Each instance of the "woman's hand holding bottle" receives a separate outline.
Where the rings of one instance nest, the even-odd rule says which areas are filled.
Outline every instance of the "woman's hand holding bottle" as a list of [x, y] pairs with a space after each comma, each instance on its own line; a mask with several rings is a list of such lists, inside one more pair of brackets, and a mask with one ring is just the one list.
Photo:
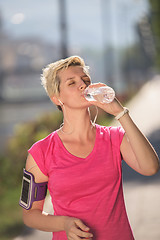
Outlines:
[[[88, 102], [89, 101], [92, 104], [99, 107], [108, 113], [113, 115], [115, 116], [119, 114], [123, 109], [123, 107], [116, 97], [115, 98], [115, 93], [113, 89], [102, 83], [94, 83], [96, 84], [92, 84], [87, 87], [84, 92], [84, 96]], [[93, 88], [93, 92], [92, 90]]]

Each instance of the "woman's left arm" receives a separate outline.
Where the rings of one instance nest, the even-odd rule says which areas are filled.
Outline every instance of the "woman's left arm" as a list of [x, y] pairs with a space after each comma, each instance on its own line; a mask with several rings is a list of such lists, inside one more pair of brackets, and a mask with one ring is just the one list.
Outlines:
[[119, 120], [122, 126], [125, 131], [125, 134], [121, 144], [120, 149], [122, 156], [126, 163], [136, 171], [143, 175], [149, 176], [157, 173], [160, 167], [158, 157], [154, 149], [148, 140], [141, 132], [135, 124], [129, 115], [130, 114], [124, 114]]
[[[157, 173], [160, 167], [158, 157], [154, 149], [148, 140], [141, 132], [135, 124], [127, 112], [126, 114], [119, 118], [119, 121], [125, 131], [125, 134], [122, 141], [120, 148], [121, 153], [123, 157], [127, 164], [136, 171], [143, 175], [149, 176], [154, 174]], [[117, 98], [115, 98], [113, 102], [109, 104], [98, 102], [100, 101], [90, 101], [90, 103], [99, 107], [105, 111], [106, 112], [115, 116], [119, 115], [124, 109], [120, 102], [119, 102]], [[105, 84], [101, 83], [97, 83], [89, 86], [90, 87], [97, 87], [106, 86]]]

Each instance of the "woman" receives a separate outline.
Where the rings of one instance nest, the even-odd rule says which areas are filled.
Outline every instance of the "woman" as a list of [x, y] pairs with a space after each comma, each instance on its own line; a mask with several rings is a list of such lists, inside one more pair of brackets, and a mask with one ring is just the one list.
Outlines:
[[[48, 65], [43, 71], [42, 78], [42, 83], [46, 90], [52, 102], [57, 105], [59, 109], [63, 111], [64, 123], [59, 129], [40, 141], [36, 142], [30, 149], [26, 164], [26, 170], [30, 171], [34, 176], [37, 183], [48, 182], [48, 187], [52, 200], [54, 211], [54, 215], [47, 215], [42, 212], [44, 200], [34, 202], [30, 210], [23, 210], [23, 215], [24, 223], [30, 227], [45, 231], [53, 232], [53, 240], [74, 240], [83, 239], [106, 240], [129, 240], [134, 239], [126, 213], [123, 196], [122, 185], [121, 160], [124, 159], [129, 166], [139, 173], [147, 176], [155, 174], [159, 169], [159, 160], [152, 146], [136, 126], [129, 115], [128, 111], [121, 105], [119, 101], [115, 98], [112, 103], [107, 104], [96, 101], [89, 102], [84, 98], [83, 93], [86, 87], [105, 86], [101, 83], [90, 85], [91, 81], [88, 69], [81, 57], [73, 56]], [[120, 122], [123, 127], [104, 127], [91, 123], [88, 107], [92, 105], [98, 106], [106, 112], [115, 116]]]

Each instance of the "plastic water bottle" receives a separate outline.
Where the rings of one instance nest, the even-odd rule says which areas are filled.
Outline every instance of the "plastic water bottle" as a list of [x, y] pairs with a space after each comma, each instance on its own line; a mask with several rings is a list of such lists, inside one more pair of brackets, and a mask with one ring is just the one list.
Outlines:
[[87, 87], [84, 92], [84, 98], [85, 96], [86, 100], [91, 101], [98, 101], [104, 103], [110, 103], [114, 100], [115, 96], [115, 92], [111, 87], [105, 86], [101, 86], [103, 87], [92, 87], [94, 88]]

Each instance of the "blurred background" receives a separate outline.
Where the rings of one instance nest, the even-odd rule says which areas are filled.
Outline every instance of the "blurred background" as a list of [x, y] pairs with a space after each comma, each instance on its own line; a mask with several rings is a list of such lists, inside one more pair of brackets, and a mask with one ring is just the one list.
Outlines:
[[[154, 0], [53, 0], [15, 1], [5, 0], [0, 0], [0, 215], [0, 239], [4, 240], [15, 239], [43, 239], [44, 235], [40, 232], [37, 238], [33, 238], [35, 232], [25, 228], [22, 222], [21, 210], [18, 205], [21, 184], [22, 172], [27, 155], [27, 149], [36, 141], [46, 136], [57, 128], [62, 121], [62, 116], [48, 98], [40, 82], [40, 75], [47, 64], [71, 55], [80, 55], [90, 67], [90, 71], [93, 82], [103, 82], [114, 88], [118, 97], [124, 105], [129, 107], [132, 117], [140, 128], [149, 139], [160, 157], [160, 96], [160, 0]], [[152, 177], [144, 177], [131, 170], [123, 163], [124, 192], [128, 214], [136, 240], [160, 240], [160, 213], [159, 209], [160, 187], [160, 173]], [[97, 123], [107, 125], [116, 124], [110, 116], [100, 111]]]

